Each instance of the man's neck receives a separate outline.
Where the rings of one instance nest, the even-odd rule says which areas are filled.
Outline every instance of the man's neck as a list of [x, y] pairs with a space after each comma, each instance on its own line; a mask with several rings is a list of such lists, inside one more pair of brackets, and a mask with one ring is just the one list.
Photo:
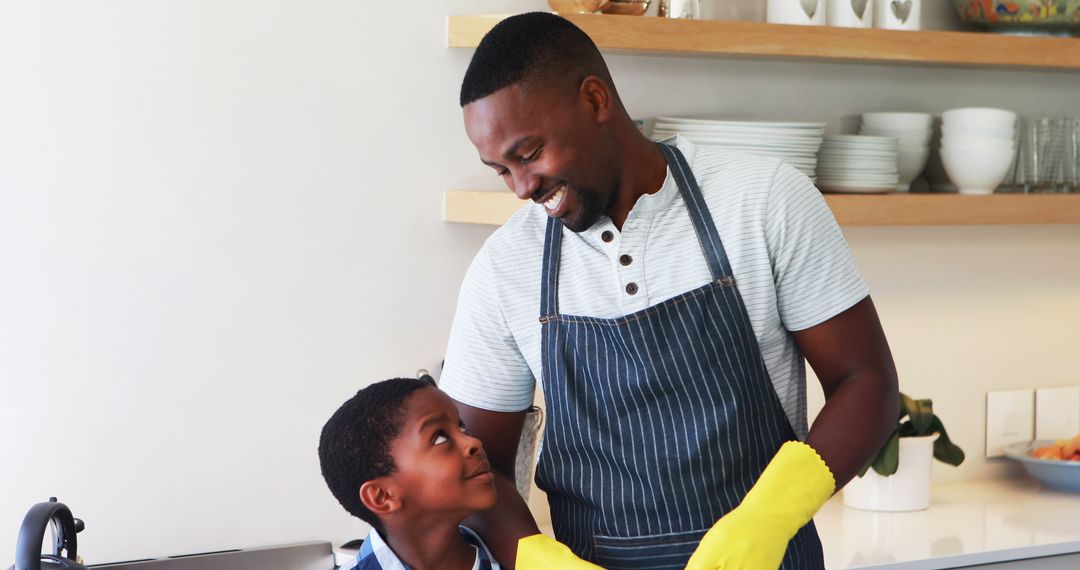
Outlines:
[[667, 167], [666, 160], [656, 144], [640, 135], [632, 124], [634, 131], [627, 139], [621, 158], [626, 166], [623, 171], [618, 192], [614, 202], [606, 212], [616, 227], [621, 231], [623, 224], [641, 195], [657, 193], [662, 187], [666, 177]]
[[473, 567], [477, 554], [476, 550], [465, 541], [456, 523], [448, 523], [427, 521], [395, 526], [387, 525], [385, 541], [398, 557], [402, 561], [414, 570], [469, 570]]

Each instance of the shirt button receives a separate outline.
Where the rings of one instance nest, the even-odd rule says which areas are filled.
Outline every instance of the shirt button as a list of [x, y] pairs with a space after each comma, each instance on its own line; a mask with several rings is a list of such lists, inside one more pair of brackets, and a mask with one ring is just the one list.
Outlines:
[[614, 238], [614, 234], [610, 231], [604, 231], [601, 236], [602, 240], [605, 242], [611, 242]]
[[626, 266], [630, 265], [634, 259], [629, 255], [624, 254], [620, 256], [619, 260], [621, 264], [621, 265]]
[[630, 282], [632, 283], [627, 284], [625, 289], [628, 294], [631, 295], [635, 295], [638, 291], [638, 287], [636, 283]]

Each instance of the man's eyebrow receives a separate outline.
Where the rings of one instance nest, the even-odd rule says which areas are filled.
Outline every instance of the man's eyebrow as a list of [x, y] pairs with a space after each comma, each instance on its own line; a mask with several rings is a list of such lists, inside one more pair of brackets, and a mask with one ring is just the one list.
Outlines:
[[[530, 135], [526, 135], [514, 141], [514, 142], [503, 155], [503, 158], [510, 159], [515, 156], [522, 145], [537, 137]], [[480, 159], [483, 164], [492, 167], [499, 167], [503, 165], [498, 163], [489, 161], [481, 157]]]
[[533, 135], [526, 135], [516, 140], [508, 149], [504, 154], [504, 158], [510, 158], [516, 155], [520, 147], [527, 142], [535, 138]]

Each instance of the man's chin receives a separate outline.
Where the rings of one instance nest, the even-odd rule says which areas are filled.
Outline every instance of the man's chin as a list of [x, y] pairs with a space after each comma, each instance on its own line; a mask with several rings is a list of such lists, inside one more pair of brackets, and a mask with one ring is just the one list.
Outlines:
[[580, 233], [590, 229], [598, 223], [600, 219], [599, 215], [591, 218], [592, 219], [586, 219], [568, 216], [561, 219], [566, 228], [576, 233]]

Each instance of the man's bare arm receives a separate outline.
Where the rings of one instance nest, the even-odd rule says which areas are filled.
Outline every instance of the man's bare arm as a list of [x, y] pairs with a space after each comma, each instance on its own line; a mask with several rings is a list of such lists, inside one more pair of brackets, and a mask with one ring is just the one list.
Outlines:
[[898, 380], [894, 362], [872, 300], [867, 297], [846, 311], [821, 324], [792, 334], [821, 383], [827, 401], [811, 427], [806, 443], [817, 451], [833, 473], [837, 491], [852, 478], [880, 448], [895, 428], [899, 407]]

